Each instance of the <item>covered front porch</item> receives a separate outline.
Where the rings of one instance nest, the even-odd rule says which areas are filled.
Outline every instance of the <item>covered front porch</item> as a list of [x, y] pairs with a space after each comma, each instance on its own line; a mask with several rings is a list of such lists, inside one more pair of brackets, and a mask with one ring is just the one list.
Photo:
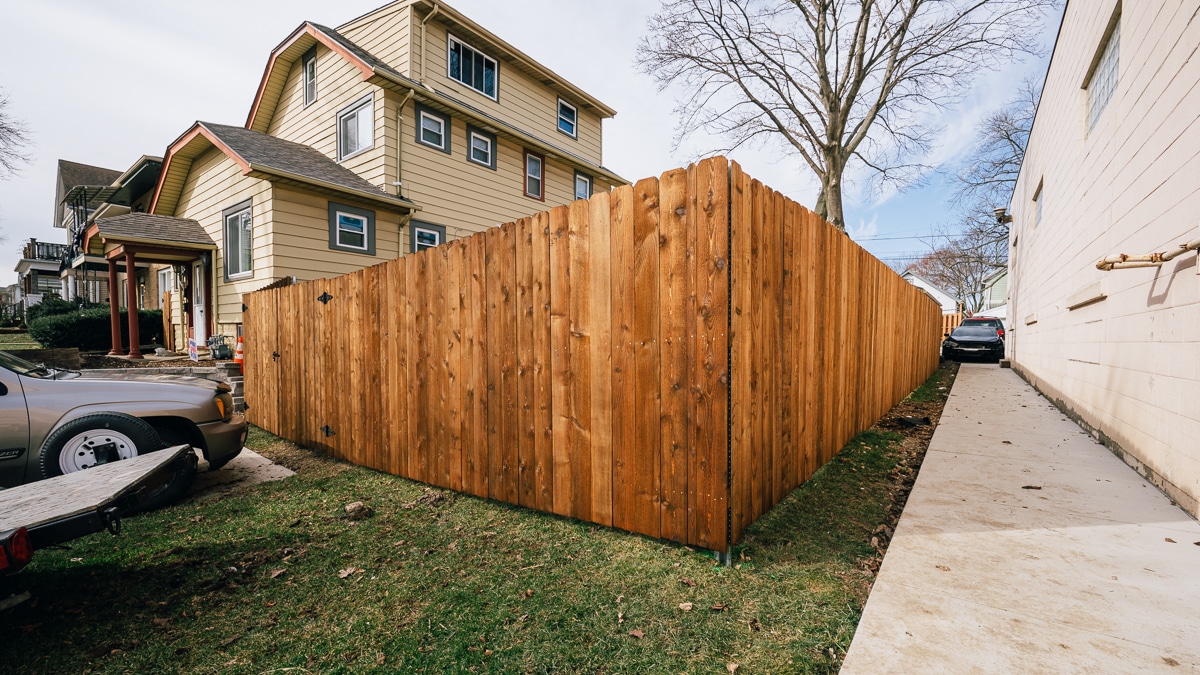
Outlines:
[[107, 263], [107, 275], [110, 305], [112, 348], [108, 355], [136, 359], [142, 358], [138, 317], [139, 291], [136, 275], [126, 274], [126, 304], [129, 309], [127, 318], [128, 346], [122, 344], [120, 309], [120, 267], [132, 271], [139, 264], [172, 265], [180, 282], [183, 319], [197, 338], [210, 333], [212, 312], [210, 291], [213, 287], [212, 265], [216, 244], [196, 220], [140, 213], [132, 213], [94, 221], [85, 232], [83, 249], [86, 255], [101, 256]]

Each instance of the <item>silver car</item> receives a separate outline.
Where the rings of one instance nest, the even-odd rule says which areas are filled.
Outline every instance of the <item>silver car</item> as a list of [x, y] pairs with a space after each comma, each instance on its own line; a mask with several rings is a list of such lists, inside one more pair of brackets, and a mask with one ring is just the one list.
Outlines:
[[[12, 487], [181, 444], [189, 444], [206, 458], [212, 470], [222, 467], [241, 452], [248, 427], [240, 414], [235, 414], [229, 385], [196, 378], [139, 374], [134, 370], [114, 375], [51, 369], [27, 362], [0, 350], [0, 488]], [[195, 473], [181, 474], [146, 506], [153, 508], [170, 502], [187, 492]]]

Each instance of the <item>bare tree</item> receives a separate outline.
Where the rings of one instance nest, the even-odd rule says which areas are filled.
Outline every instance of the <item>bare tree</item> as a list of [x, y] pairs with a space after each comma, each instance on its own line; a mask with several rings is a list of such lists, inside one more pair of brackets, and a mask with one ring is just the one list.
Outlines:
[[997, 259], [1006, 253], [1007, 242], [997, 245], [991, 245], [978, 241], [974, 235], [963, 235], [955, 238], [908, 266], [907, 270], [912, 271], [952, 294], [968, 312], [973, 313], [982, 309], [985, 300], [983, 282], [995, 272], [1005, 266], [1003, 262], [997, 264]]
[[28, 156], [21, 151], [29, 142], [28, 132], [24, 124], [10, 116], [6, 109], [10, 103], [7, 95], [0, 90], [0, 179], [9, 177], [19, 169], [20, 165], [28, 161]]
[[929, 147], [934, 125], [932, 111], [955, 102], [978, 73], [1033, 51], [1043, 11], [1057, 0], [662, 0], [661, 10], [649, 20], [649, 32], [639, 46], [638, 67], [656, 79], [661, 90], [676, 85], [684, 92], [676, 111], [680, 118], [676, 142], [701, 129], [728, 140], [723, 152], [754, 142], [777, 143], [787, 152], [800, 156], [822, 183], [816, 211], [844, 230], [843, 175], [856, 162], [879, 181], [904, 187], [925, 172], [916, 158]]

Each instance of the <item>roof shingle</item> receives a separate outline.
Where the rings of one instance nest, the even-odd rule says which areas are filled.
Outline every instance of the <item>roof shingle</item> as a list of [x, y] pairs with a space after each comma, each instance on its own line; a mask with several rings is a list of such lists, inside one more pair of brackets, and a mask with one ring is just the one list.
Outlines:
[[311, 147], [282, 139], [245, 128], [204, 122], [198, 122], [245, 161], [259, 170], [270, 173], [271, 169], [351, 191], [376, 195], [381, 199], [395, 202], [399, 205], [412, 205], [408, 200], [386, 193], [357, 174], [332, 160], [324, 154]]
[[215, 246], [215, 242], [196, 220], [144, 213], [131, 213], [122, 215], [97, 219], [94, 224], [103, 238], [146, 240], [198, 245]]

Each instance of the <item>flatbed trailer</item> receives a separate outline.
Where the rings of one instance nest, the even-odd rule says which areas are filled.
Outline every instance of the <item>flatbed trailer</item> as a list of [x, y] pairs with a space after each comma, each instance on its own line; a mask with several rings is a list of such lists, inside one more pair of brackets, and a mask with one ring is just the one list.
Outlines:
[[[0, 557], [6, 556], [15, 563], [7, 565], [0, 558], [0, 574], [11, 573], [28, 563], [33, 551], [107, 529], [115, 535], [121, 531], [121, 517], [137, 510], [155, 490], [167, 485], [178, 471], [190, 468], [194, 471], [197, 458], [190, 445], [181, 445], [0, 491]], [[11, 549], [15, 546], [28, 553], [19, 555]]]

